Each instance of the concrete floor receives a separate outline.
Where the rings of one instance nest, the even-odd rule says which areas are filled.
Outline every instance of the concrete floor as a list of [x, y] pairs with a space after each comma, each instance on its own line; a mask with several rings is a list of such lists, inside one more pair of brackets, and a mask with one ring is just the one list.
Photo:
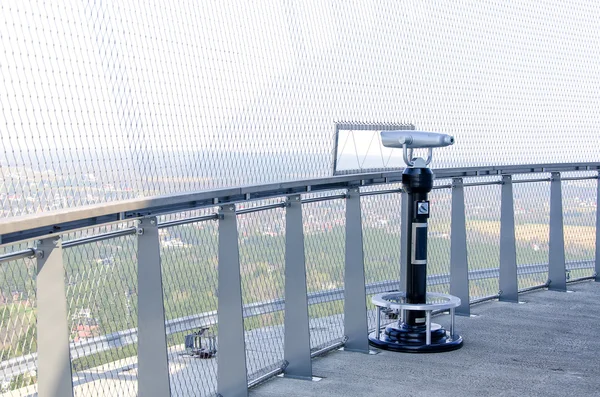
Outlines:
[[251, 397], [314, 396], [496, 396], [600, 396], [600, 338], [597, 332], [600, 324], [600, 283], [583, 282], [567, 286], [572, 293], [565, 293], [542, 290], [521, 295], [522, 305], [494, 301], [472, 306], [471, 311], [474, 317], [457, 317], [457, 329], [465, 341], [463, 348], [454, 352], [420, 355], [382, 351], [376, 355], [336, 351], [313, 361], [313, 375], [324, 378], [316, 383], [286, 378], [274, 378], [252, 389], [250, 393]]

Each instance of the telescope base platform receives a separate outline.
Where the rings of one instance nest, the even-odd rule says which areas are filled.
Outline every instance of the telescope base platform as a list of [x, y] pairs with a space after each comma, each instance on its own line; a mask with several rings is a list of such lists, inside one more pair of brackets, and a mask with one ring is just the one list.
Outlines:
[[378, 330], [369, 334], [369, 343], [373, 346], [386, 350], [401, 352], [416, 353], [429, 353], [449, 351], [459, 349], [463, 344], [463, 338], [459, 335], [451, 336], [445, 329], [438, 324], [434, 323], [431, 324], [431, 339], [429, 344], [427, 344], [427, 332], [425, 326], [411, 326], [405, 323], [396, 322], [387, 326], [383, 333]]

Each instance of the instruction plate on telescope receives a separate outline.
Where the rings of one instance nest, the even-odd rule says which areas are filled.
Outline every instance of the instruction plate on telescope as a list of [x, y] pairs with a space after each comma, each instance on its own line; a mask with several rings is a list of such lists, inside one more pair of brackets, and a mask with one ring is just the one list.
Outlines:
[[420, 215], [429, 215], [429, 202], [427, 201], [423, 201], [421, 202], [417, 202], [417, 214]]

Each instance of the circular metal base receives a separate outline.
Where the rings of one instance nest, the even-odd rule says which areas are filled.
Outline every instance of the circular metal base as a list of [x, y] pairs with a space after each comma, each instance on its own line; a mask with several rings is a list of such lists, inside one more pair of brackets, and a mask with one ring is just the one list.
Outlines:
[[384, 332], [379, 334], [379, 338], [377, 338], [376, 331], [369, 334], [369, 343], [374, 346], [382, 349], [401, 352], [418, 353], [428, 353], [450, 351], [458, 349], [463, 346], [463, 338], [459, 335], [450, 336], [439, 324], [431, 323], [431, 340], [430, 344], [426, 344], [426, 331], [425, 327], [420, 327], [410, 326], [404, 323], [395, 323], [387, 326]]

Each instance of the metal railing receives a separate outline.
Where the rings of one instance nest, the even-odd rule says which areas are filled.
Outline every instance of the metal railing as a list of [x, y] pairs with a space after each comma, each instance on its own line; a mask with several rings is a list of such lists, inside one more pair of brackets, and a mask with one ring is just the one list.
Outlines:
[[[375, 327], [373, 313], [365, 304], [368, 295], [402, 288], [404, 263], [399, 265], [400, 253], [408, 244], [399, 237], [400, 207], [392, 204], [402, 193], [400, 186], [401, 170], [244, 187], [126, 201], [0, 221], [0, 241], [6, 252], [0, 256], [0, 265], [16, 273], [23, 260], [35, 264], [34, 269], [13, 278], [33, 278], [37, 350], [18, 355], [3, 354], [0, 369], [1, 378], [12, 379], [35, 371], [38, 395], [72, 395], [74, 387], [95, 383], [94, 393], [102, 395], [104, 382], [136, 383], [130, 389], [132, 394], [153, 395], [219, 394], [225, 396], [245, 395], [248, 385], [280, 372], [292, 377], [307, 378], [312, 375], [311, 356], [341, 345], [351, 349], [364, 345], [362, 330]], [[437, 180], [431, 203], [441, 211], [432, 220], [432, 249], [448, 259], [447, 265], [433, 265], [427, 280], [431, 289], [446, 288], [463, 301], [456, 314], [469, 315], [471, 302], [494, 298], [515, 302], [520, 290], [541, 286], [565, 291], [568, 279], [597, 277], [600, 267], [598, 251], [600, 236], [595, 235], [593, 259], [589, 247], [566, 260], [564, 216], [579, 219], [583, 207], [590, 214], [590, 189], [595, 191], [594, 203], [597, 209], [600, 188], [584, 181], [587, 200], [563, 206], [563, 181], [597, 180], [600, 163], [497, 166], [434, 170]], [[100, 336], [91, 331], [81, 337], [68, 336], [76, 300], [87, 299], [86, 304], [103, 299], [97, 293], [110, 291], [111, 282], [128, 284], [134, 278], [133, 291], [126, 292], [127, 320], [102, 320], [111, 323]], [[216, 328], [218, 361], [181, 361], [182, 336], [203, 326]], [[548, 249], [540, 248], [526, 233], [517, 239], [516, 228], [531, 224], [548, 224]], [[520, 195], [516, 205], [513, 184], [550, 183], [549, 200]], [[523, 203], [533, 201], [549, 215], [548, 220], [516, 222]], [[549, 263], [523, 261], [524, 246], [530, 244], [534, 254], [548, 252]], [[92, 268], [103, 275], [90, 277], [78, 293], [79, 273]], [[482, 195], [467, 198], [470, 189], [496, 189], [499, 199]], [[104, 355], [96, 367], [77, 368], [75, 361]], [[217, 263], [196, 265], [193, 258], [204, 255], [217, 258]], [[600, 223], [597, 210], [594, 224], [585, 229], [569, 228], [570, 233], [587, 233]], [[498, 250], [497, 266], [489, 266], [486, 250]], [[116, 258], [109, 257], [103, 244], [118, 241], [113, 248]], [[93, 311], [109, 310], [110, 302], [101, 301]], [[137, 377], [123, 378], [123, 374], [137, 365]], [[185, 228], [194, 227], [188, 242], [180, 236]], [[390, 208], [369, 207], [380, 197]], [[22, 332], [9, 313], [8, 320], [15, 333]], [[36, 391], [23, 384], [10, 382], [23, 390]], [[333, 259], [323, 254], [330, 249], [337, 252]], [[259, 346], [272, 343], [271, 349], [259, 350]], [[577, 176], [560, 177], [569, 172], [580, 172]], [[480, 244], [483, 238], [493, 239], [494, 243]], [[272, 255], [265, 265], [260, 256]], [[98, 262], [90, 266], [86, 254]], [[25, 335], [30, 345], [35, 335]], [[23, 249], [23, 244], [33, 240], [34, 244]], [[103, 290], [97, 286], [102, 282], [109, 283]], [[136, 345], [137, 351], [121, 352]], [[77, 236], [62, 242], [61, 236]], [[137, 353], [137, 359], [122, 360]], [[393, 211], [394, 219], [383, 217]], [[178, 269], [173, 263], [189, 265]], [[204, 298], [188, 298], [201, 293]], [[485, 227], [499, 228], [490, 233]], [[5, 346], [12, 342], [5, 335]], [[129, 328], [120, 326], [131, 320]]]

